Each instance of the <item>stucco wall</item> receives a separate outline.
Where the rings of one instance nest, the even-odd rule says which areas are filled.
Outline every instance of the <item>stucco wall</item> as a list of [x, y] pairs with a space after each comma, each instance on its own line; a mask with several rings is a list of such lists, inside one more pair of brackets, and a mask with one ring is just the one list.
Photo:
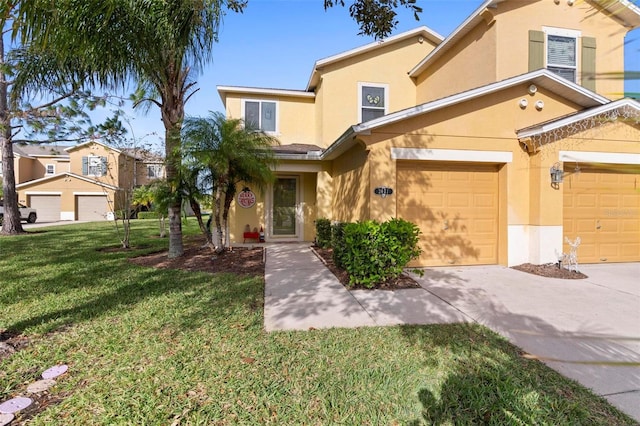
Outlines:
[[332, 178], [333, 185], [332, 216], [330, 219], [342, 222], [352, 222], [360, 220], [368, 219], [370, 214], [369, 203], [370, 203], [369, 166], [368, 153], [363, 145], [359, 145], [351, 149], [334, 161], [333, 166]]
[[[557, 4], [552, 1], [511, 1], [498, 4], [496, 19], [498, 37], [497, 58], [498, 80], [527, 72], [528, 30], [541, 31], [543, 26], [581, 31], [581, 37], [596, 37], [596, 69], [599, 76], [596, 82], [596, 92], [612, 99], [623, 97], [624, 89], [624, 79], [612, 77], [611, 73], [618, 73], [624, 70], [624, 38], [628, 30], [608, 12], [601, 12], [593, 3], [585, 1], [577, 1], [571, 6], [565, 1], [561, 1]], [[581, 84], [580, 72], [581, 46], [579, 42], [577, 48], [578, 78], [577, 83]]]
[[[581, 36], [596, 38], [596, 69], [597, 73], [596, 90], [599, 94], [613, 99], [622, 97], [624, 93], [624, 82], [619, 73], [624, 70], [624, 38], [628, 30], [609, 13], [601, 11], [590, 2], [577, 1], [571, 6], [566, 2], [518, 0], [498, 3], [496, 7], [487, 10], [493, 14], [494, 21], [482, 21], [440, 58], [428, 67], [417, 79], [417, 103], [425, 102], [528, 72], [529, 30], [542, 31], [543, 26], [581, 31]], [[581, 84], [581, 44], [579, 39], [577, 48], [578, 84]]]
[[408, 71], [434, 48], [428, 41], [419, 42], [419, 35], [407, 39], [367, 53], [332, 64], [322, 69], [322, 85], [318, 90], [320, 102], [316, 103], [321, 110], [322, 122], [317, 124], [321, 125], [322, 145], [327, 146], [335, 140], [350, 126], [359, 122], [358, 102], [360, 95], [358, 87], [359, 82], [364, 83], [385, 84], [389, 85], [388, 98], [388, 112], [392, 112], [407, 108], [415, 105], [415, 84], [407, 75]]
[[488, 84], [496, 81], [496, 32], [495, 25], [489, 25], [483, 20], [468, 34], [457, 43], [417, 78], [416, 103], [419, 104]]
[[311, 144], [316, 144], [316, 119], [314, 98], [290, 97], [282, 95], [246, 94], [242, 93], [228, 93], [226, 99], [226, 117], [243, 119], [242, 110], [242, 106], [243, 100], [256, 100], [273, 101], [277, 102], [276, 124], [277, 132], [274, 136], [284, 145], [296, 143]]

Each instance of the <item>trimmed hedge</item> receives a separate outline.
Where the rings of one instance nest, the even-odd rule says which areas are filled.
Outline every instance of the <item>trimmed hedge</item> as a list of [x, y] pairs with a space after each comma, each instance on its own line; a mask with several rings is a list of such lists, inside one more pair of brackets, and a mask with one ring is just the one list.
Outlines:
[[415, 224], [401, 219], [392, 219], [382, 223], [374, 221], [340, 224], [333, 227], [333, 234], [334, 262], [349, 273], [350, 285], [371, 288], [377, 284], [399, 276], [410, 261], [418, 257], [421, 251], [418, 245], [420, 230]]
[[327, 248], [331, 246], [331, 223], [329, 219], [324, 218], [320, 218], [315, 221], [316, 233], [316, 245], [322, 248]]
[[137, 214], [137, 218], [140, 219], [159, 219], [160, 216], [159, 216], [158, 212], [153, 211], [150, 211], [146, 212], [140, 212]]

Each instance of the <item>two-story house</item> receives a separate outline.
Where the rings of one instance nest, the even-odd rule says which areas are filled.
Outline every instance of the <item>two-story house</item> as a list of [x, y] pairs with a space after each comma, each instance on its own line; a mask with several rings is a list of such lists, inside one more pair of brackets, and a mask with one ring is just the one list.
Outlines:
[[96, 141], [90, 141], [78, 145], [61, 147], [49, 145], [18, 145], [14, 146], [15, 160], [16, 186], [19, 201], [37, 210], [39, 221], [78, 220], [105, 220], [127, 206], [126, 202], [134, 187], [147, 184], [156, 179], [164, 177], [164, 167], [162, 158], [140, 149], [117, 149]]
[[640, 261], [640, 103], [623, 97], [624, 38], [628, 31], [640, 27], [640, 9], [626, 0], [486, 0], [445, 39], [424, 27], [315, 62], [306, 89], [288, 90], [218, 86], [228, 116], [241, 118], [280, 139], [278, 181], [252, 205], [235, 203], [230, 229], [233, 240], [241, 241], [244, 226], [265, 226], [267, 241], [311, 241], [314, 236], [313, 220], [322, 216], [339, 222], [400, 217], [418, 224], [422, 232], [419, 265], [548, 263], [569, 250], [565, 240], [580, 237], [579, 260], [586, 263]]

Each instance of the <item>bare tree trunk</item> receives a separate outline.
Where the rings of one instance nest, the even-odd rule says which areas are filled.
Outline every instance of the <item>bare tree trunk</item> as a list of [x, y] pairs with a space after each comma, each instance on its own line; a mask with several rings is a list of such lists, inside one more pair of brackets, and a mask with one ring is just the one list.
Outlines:
[[24, 232], [20, 219], [17, 196], [15, 176], [14, 157], [11, 136], [11, 118], [8, 101], [8, 88], [9, 84], [6, 79], [6, 75], [4, 71], [5, 62], [4, 41], [0, 36], [0, 149], [2, 152], [2, 167], [3, 177], [2, 181], [3, 189], [3, 209], [2, 234], [18, 234]]
[[220, 253], [224, 251], [224, 233], [222, 228], [221, 219], [221, 200], [223, 192], [221, 187], [217, 184], [215, 192], [215, 196], [213, 208], [214, 221], [216, 229], [215, 252]]
[[206, 246], [215, 251], [215, 247], [212, 240], [212, 236], [209, 230], [206, 225], [203, 221], [202, 216], [200, 205], [194, 198], [190, 197], [189, 198], [190, 205], [195, 215], [201, 231], [204, 235], [206, 239]]

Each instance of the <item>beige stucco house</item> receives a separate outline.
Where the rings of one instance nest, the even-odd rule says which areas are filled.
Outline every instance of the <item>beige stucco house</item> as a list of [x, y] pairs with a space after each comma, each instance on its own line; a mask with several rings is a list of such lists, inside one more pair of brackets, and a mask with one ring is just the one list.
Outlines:
[[555, 263], [561, 253], [569, 251], [565, 240], [580, 237], [579, 261], [584, 263], [640, 261], [640, 103], [623, 97], [624, 38], [628, 31], [640, 27], [640, 9], [626, 0], [487, 0], [446, 38], [424, 27], [315, 62], [306, 89], [295, 90], [218, 86], [228, 116], [241, 118], [278, 138], [283, 144], [276, 148], [280, 161], [277, 182], [253, 203], [235, 203], [230, 228], [233, 241], [242, 241], [244, 228], [265, 227], [266, 241], [313, 241], [315, 219], [322, 217], [337, 221], [378, 220], [400, 217], [419, 224], [423, 251], [417, 265]]
[[143, 150], [117, 149], [96, 141], [90, 141], [78, 145], [60, 147], [46, 144], [40, 145], [18, 145], [14, 146], [15, 162], [16, 186], [19, 202], [38, 210], [38, 221], [79, 220], [105, 220], [126, 206], [126, 198], [131, 196], [131, 190], [137, 186], [148, 184], [155, 179], [164, 177], [164, 168], [162, 159]]

